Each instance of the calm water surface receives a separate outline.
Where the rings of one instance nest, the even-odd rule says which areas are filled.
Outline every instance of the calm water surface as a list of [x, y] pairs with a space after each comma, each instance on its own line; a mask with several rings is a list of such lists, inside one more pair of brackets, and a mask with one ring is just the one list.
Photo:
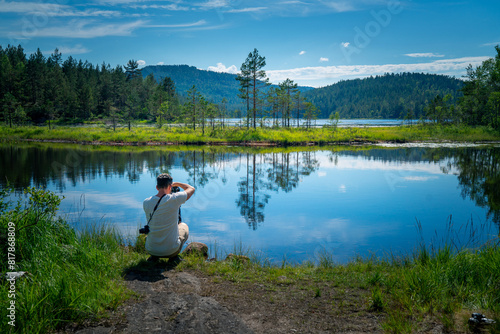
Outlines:
[[435, 243], [446, 238], [452, 225], [457, 242], [466, 243], [471, 228], [481, 228], [484, 239], [498, 235], [500, 218], [500, 148], [490, 147], [425, 147], [381, 148], [337, 147], [310, 149], [173, 148], [116, 148], [43, 144], [4, 145], [0, 145], [0, 186], [4, 187], [7, 179], [17, 190], [27, 186], [45, 187], [65, 197], [61, 205], [61, 211], [77, 229], [91, 222], [115, 225], [123, 235], [134, 241], [137, 229], [146, 223], [141, 201], [155, 193], [155, 177], [162, 172], [168, 172], [178, 181], [190, 183], [197, 188], [195, 196], [182, 207], [182, 216], [190, 227], [190, 241], [206, 242], [213, 252], [230, 252], [241, 246], [273, 261], [289, 260], [299, 262], [312, 259], [319, 253], [326, 251], [332, 254], [335, 261], [345, 262], [357, 256], [403, 254], [414, 250], [422, 240]]

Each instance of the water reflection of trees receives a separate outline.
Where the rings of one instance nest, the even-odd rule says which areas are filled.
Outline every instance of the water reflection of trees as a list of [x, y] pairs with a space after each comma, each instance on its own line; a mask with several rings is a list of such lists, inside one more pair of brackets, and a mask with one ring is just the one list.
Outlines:
[[417, 162], [440, 163], [442, 172], [445, 173], [452, 171], [457, 174], [458, 181], [461, 188], [461, 194], [463, 198], [469, 198], [474, 201], [477, 205], [488, 209], [488, 217], [500, 227], [500, 147], [469, 147], [455, 148], [449, 147], [447, 148], [414, 148], [382, 149], [362, 150], [354, 151], [350, 150], [332, 151], [329, 155], [330, 161], [336, 161], [339, 156], [361, 156], [370, 160], [386, 162]]
[[[67, 183], [73, 185], [90, 182], [99, 178], [107, 179], [117, 175], [133, 183], [138, 182], [143, 175], [154, 176], [162, 172], [169, 172], [174, 167], [184, 169], [188, 175], [188, 182], [202, 189], [213, 180], [220, 180], [225, 184], [231, 170], [242, 175], [237, 184], [238, 196], [235, 201], [241, 215], [252, 229], [256, 229], [265, 219], [265, 208], [271, 198], [273, 192], [290, 192], [298, 186], [302, 177], [309, 175], [319, 168], [319, 164], [314, 151], [291, 152], [275, 150], [258, 151], [254, 150], [218, 149], [205, 148], [201, 149], [176, 151], [163, 149], [127, 150], [57, 145], [14, 145], [2, 144], [0, 148], [0, 187], [5, 187], [8, 183], [16, 189], [32, 186], [44, 188], [51, 184], [59, 191], [64, 191]], [[349, 149], [331, 150], [329, 155], [331, 162], [346, 156], [357, 156], [370, 160], [386, 162], [417, 162], [440, 163], [444, 173], [451, 171], [457, 174], [463, 197], [471, 198], [479, 206], [487, 208], [489, 217], [500, 226], [500, 148], [415, 148], [355, 150]]]
[[480, 149], [469, 148], [459, 150], [453, 156], [453, 165], [458, 171], [458, 180], [462, 189], [462, 197], [468, 197], [475, 201], [478, 206], [488, 208], [488, 217], [500, 227], [500, 148], [486, 148]]
[[67, 183], [75, 187], [78, 183], [87, 183], [99, 179], [107, 179], [113, 177], [125, 178], [131, 183], [139, 182], [144, 173], [154, 177], [162, 172], [171, 172], [172, 167], [183, 168], [188, 176], [187, 182], [202, 189], [213, 180], [220, 180], [224, 185], [228, 179], [227, 174], [231, 170], [244, 175], [237, 183], [238, 196], [235, 202], [249, 227], [256, 229], [259, 223], [263, 223], [265, 216], [264, 211], [272, 192], [284, 191], [289, 192], [298, 186], [301, 177], [311, 174], [319, 165], [315, 152], [281, 152], [277, 150], [260, 153], [254, 150], [232, 151], [205, 149], [171, 151], [159, 149], [136, 150], [105, 149], [85, 146], [51, 145], [42, 144], [38, 145], [0, 145], [0, 158], [2, 162], [0, 166], [0, 186], [4, 188], [8, 184], [19, 190], [29, 186], [45, 188], [50, 184], [61, 192], [65, 191]]
[[175, 160], [175, 153], [168, 152], [143, 151], [139, 152], [121, 151], [104, 151], [87, 147], [81, 149], [44, 145], [9, 145], [0, 147], [1, 174], [0, 186], [4, 187], [8, 184], [18, 190], [30, 186], [46, 188], [51, 182], [58, 191], [64, 191], [67, 183], [74, 186], [79, 183], [89, 182], [98, 178], [106, 179], [117, 175], [122, 178], [126, 178], [132, 183], [139, 181], [141, 175], [145, 173], [155, 174], [166, 167], [172, 165]]
[[487, 216], [500, 227], [500, 148], [496, 147], [469, 147], [465, 148], [434, 148], [421, 151], [421, 159], [425, 161], [434, 162], [447, 162], [441, 166], [442, 173], [448, 173], [451, 171], [457, 174], [458, 181], [461, 188], [461, 194], [464, 199], [469, 198], [475, 202], [479, 206], [488, 209]]
[[308, 176], [320, 166], [314, 152], [305, 151], [307, 152], [297, 152], [261, 154], [245, 154], [246, 166], [246, 176], [242, 177], [238, 184], [239, 197], [236, 202], [241, 214], [252, 229], [256, 229], [259, 223], [263, 222], [265, 217], [264, 212], [265, 206], [268, 202], [271, 196], [268, 191], [277, 192], [281, 190], [285, 192], [289, 192], [298, 186], [301, 176]]

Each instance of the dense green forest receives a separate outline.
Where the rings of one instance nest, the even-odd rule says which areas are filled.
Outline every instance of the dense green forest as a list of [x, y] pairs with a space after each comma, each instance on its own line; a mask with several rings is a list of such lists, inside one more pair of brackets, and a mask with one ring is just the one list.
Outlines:
[[57, 49], [49, 57], [45, 57], [39, 49], [28, 57], [21, 46], [9, 46], [5, 49], [0, 46], [0, 101], [3, 121], [13, 124], [23, 124], [27, 122], [41, 123], [46, 121], [49, 125], [52, 120], [78, 122], [101, 118], [108, 118], [114, 121], [153, 118], [157, 117], [162, 103], [170, 102], [170, 112], [178, 110], [179, 103], [173, 83], [168, 79], [158, 83], [151, 76], [143, 79], [135, 61], [131, 61], [125, 66], [117, 66], [113, 68], [108, 64], [96, 65], [69, 57], [63, 61], [62, 56]]
[[425, 117], [425, 108], [437, 95], [444, 96], [451, 94], [454, 98], [451, 102], [456, 101], [461, 94], [460, 90], [463, 86], [463, 81], [448, 76], [418, 73], [403, 73], [399, 74], [389, 74], [361, 79], [347, 80], [325, 87], [316, 89], [305, 93], [305, 97], [318, 107], [320, 111], [319, 118], [328, 118], [331, 113], [339, 112], [340, 118], [383, 118], [387, 119], [402, 118], [410, 111], [416, 118]]
[[272, 119], [274, 126], [292, 127], [299, 118], [306, 119], [306, 124], [317, 118], [339, 117], [344, 118], [420, 118], [442, 123], [463, 123], [471, 125], [490, 125], [496, 128], [500, 127], [500, 48], [496, 47], [497, 55], [476, 68], [467, 68], [467, 80], [463, 81], [448, 76], [417, 73], [390, 74], [362, 79], [344, 81], [322, 88], [301, 87], [288, 78], [277, 85], [270, 85], [264, 71], [265, 59], [256, 49], [245, 60], [238, 75], [200, 70], [188, 65], [166, 66], [148, 66], [140, 70], [136, 61], [130, 60], [126, 65], [113, 67], [106, 63], [96, 65], [69, 57], [64, 60], [57, 48], [48, 58], [39, 50], [27, 56], [22, 48], [8, 45], [5, 49], [0, 46], [0, 120], [9, 124], [44, 123], [51, 125], [54, 121], [74, 123], [97, 120], [110, 122], [115, 126], [118, 122], [130, 125], [133, 120], [144, 120], [161, 125], [166, 122], [180, 122], [192, 127], [214, 125], [217, 121], [223, 125], [226, 117], [247, 117], [247, 126], [255, 127], [259, 120], [265, 118]]

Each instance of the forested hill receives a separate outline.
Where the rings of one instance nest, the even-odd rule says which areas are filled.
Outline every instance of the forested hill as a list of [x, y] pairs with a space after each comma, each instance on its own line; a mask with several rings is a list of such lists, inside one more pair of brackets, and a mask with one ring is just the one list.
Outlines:
[[[215, 103], [219, 103], [226, 97], [228, 110], [244, 109], [243, 100], [238, 97], [240, 86], [235, 74], [223, 73], [201, 70], [193, 66], [185, 65], [155, 65], [142, 68], [142, 74], [145, 79], [151, 73], [158, 82], [165, 77], [170, 77], [175, 83], [177, 93], [181, 95], [186, 96], [189, 89], [194, 85], [201, 94], [209, 101]], [[297, 87], [302, 91], [312, 90], [312, 87]]]
[[306, 99], [316, 105], [320, 111], [319, 118], [328, 118], [331, 113], [339, 112], [340, 118], [402, 118], [411, 110], [416, 119], [425, 114], [424, 108], [439, 94], [442, 98], [450, 93], [454, 98], [449, 102], [454, 102], [461, 95], [462, 81], [452, 77], [441, 75], [417, 73], [402, 73], [400, 74], [389, 74], [361, 79], [342, 81], [332, 85], [308, 91], [304, 95]]
[[142, 69], [142, 75], [145, 77], [152, 73], [158, 83], [165, 77], [169, 77], [174, 81], [177, 93], [186, 96], [189, 89], [194, 85], [201, 94], [209, 101], [216, 103], [220, 103], [226, 97], [228, 109], [242, 108], [242, 99], [238, 98], [239, 90], [239, 85], [235, 74], [219, 73], [211, 71], [200, 70], [195, 67], [186, 65], [157, 65], [155, 66], [147, 66]]
[[[320, 111], [319, 118], [328, 118], [331, 113], [339, 112], [341, 118], [403, 118], [410, 110], [416, 119], [425, 114], [424, 108], [438, 95], [443, 97], [450, 93], [454, 98], [449, 102], [454, 102], [461, 95], [462, 81], [452, 77], [441, 75], [417, 73], [402, 73], [400, 74], [389, 74], [361, 79], [341, 81], [335, 84], [321, 88], [299, 87], [307, 101], [312, 102]], [[225, 97], [228, 110], [244, 109], [242, 99], [238, 97], [239, 91], [239, 84], [235, 74], [221, 73], [197, 69], [196, 67], [187, 65], [158, 65], [154, 66], [147, 66], [142, 69], [143, 78], [151, 74], [159, 81], [166, 77], [170, 77], [175, 83], [177, 92], [184, 97], [194, 84], [198, 90], [209, 102], [220, 103]]]

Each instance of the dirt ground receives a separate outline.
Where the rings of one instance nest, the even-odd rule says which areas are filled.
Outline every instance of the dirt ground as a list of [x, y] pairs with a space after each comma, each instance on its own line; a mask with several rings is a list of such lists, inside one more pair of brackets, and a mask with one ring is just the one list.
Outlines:
[[[378, 313], [369, 312], [367, 301], [368, 291], [338, 291], [322, 284], [316, 286], [312, 291], [308, 284], [302, 285], [275, 284], [266, 286], [262, 284], [236, 284], [226, 281], [214, 282], [213, 278], [201, 277], [204, 283], [201, 294], [213, 297], [230, 311], [239, 317], [256, 333], [375, 333], [382, 332], [379, 322], [383, 315]], [[193, 275], [200, 275], [198, 272]]]
[[[351, 290], [337, 288], [326, 283], [310, 282], [296, 282], [288, 285], [286, 277], [278, 278], [278, 282], [267, 284], [232, 282], [191, 270], [180, 271], [162, 264], [147, 272], [130, 270], [125, 277], [128, 286], [136, 295], [106, 317], [98, 321], [69, 326], [63, 333], [211, 333], [384, 333], [381, 324], [387, 315], [383, 312], [370, 310], [370, 291], [361, 289]], [[423, 322], [418, 332], [427, 333], [442, 333], [444, 328], [433, 320]]]

